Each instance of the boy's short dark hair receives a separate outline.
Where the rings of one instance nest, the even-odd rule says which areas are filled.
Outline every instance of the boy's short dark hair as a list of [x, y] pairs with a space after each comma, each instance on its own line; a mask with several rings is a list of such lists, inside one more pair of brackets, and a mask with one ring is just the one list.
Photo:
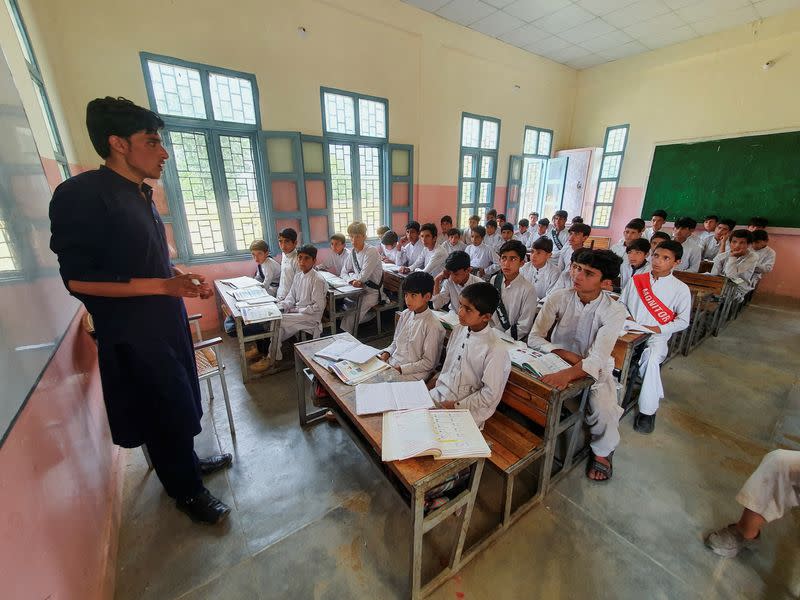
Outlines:
[[681, 217], [675, 221], [675, 228], [677, 229], [684, 228], [688, 228], [693, 230], [697, 227], [697, 222], [693, 218], [689, 217]]
[[434, 279], [432, 275], [423, 271], [414, 271], [407, 276], [403, 282], [403, 292], [406, 293], [433, 294], [434, 286]]
[[284, 228], [278, 232], [278, 237], [281, 238], [287, 239], [293, 242], [297, 242], [298, 235], [295, 229], [291, 228]]
[[752, 244], [753, 238], [752, 232], [748, 230], [744, 229], [734, 230], [729, 237], [734, 238], [741, 238], [746, 239], [748, 244]]
[[719, 220], [719, 216], [714, 214], [712, 214], [704, 217], [704, 221], [707, 220], [713, 220], [718, 222]]
[[514, 252], [519, 255], [520, 259], [524, 261], [527, 253], [527, 250], [524, 243], [518, 240], [510, 240], [503, 243], [498, 250], [498, 255], [501, 256], [505, 253], [510, 252]]
[[732, 232], [736, 226], [736, 221], [732, 219], [723, 219], [718, 222], [718, 224], [729, 226], [728, 227]]
[[650, 242], [644, 238], [639, 238], [632, 241], [625, 247], [626, 253], [636, 250], [640, 251], [646, 254], [649, 253], [651, 246]]
[[346, 243], [346, 239], [344, 235], [339, 233], [334, 233], [336, 234], [331, 235], [329, 239], [329, 241], [338, 241], [342, 243]]
[[377, 236], [381, 236], [390, 230], [390, 227], [384, 225], [377, 228], [376, 231]]
[[470, 220], [475, 220], [479, 222], [480, 222], [480, 216], [476, 214], [473, 214], [468, 218], [468, 222]]
[[680, 260], [684, 253], [682, 244], [676, 241], [672, 240], [666, 240], [660, 244], [657, 248], [658, 250], [663, 249], [671, 251], [673, 253], [676, 260]]
[[249, 245], [249, 250], [251, 253], [256, 251], [265, 252], [269, 252], [269, 247], [268, 243], [264, 240], [255, 240]]
[[769, 236], [767, 231], [763, 229], [757, 229], [751, 233], [753, 242], [762, 241], [769, 241]]
[[466, 286], [462, 291], [460, 295], [474, 306], [482, 316], [486, 314], [492, 315], [497, 309], [500, 299], [500, 294], [496, 288], [490, 283], [486, 282], [480, 282]]
[[509, 231], [513, 232], [514, 230], [514, 226], [510, 223], [505, 223], [500, 227], [501, 232], [504, 231]]
[[641, 218], [636, 218], [631, 220], [626, 224], [625, 229], [629, 228], [642, 232], [645, 228], [645, 223]]
[[538, 225], [542, 225], [546, 227], [550, 225], [550, 220], [545, 217], [543, 218], [542, 218], [538, 221]]
[[568, 230], [568, 233], [580, 233], [587, 237], [591, 235], [591, 228], [589, 225], [582, 223], [573, 223]]
[[419, 231], [429, 231], [434, 238], [438, 237], [438, 230], [437, 226], [433, 223], [428, 222], [424, 224], [420, 227]]
[[652, 234], [650, 240], [652, 244], [652, 239], [662, 239], [666, 241], [672, 240], [671, 239], [670, 235], [663, 231], [657, 231]]
[[575, 224], [579, 224], [584, 223], [584, 221], [583, 217], [579, 216], [576, 216], [572, 218], [572, 223]]
[[504, 213], [500, 213], [496, 215], [496, 219], [498, 220], [502, 219], [503, 221], [507, 221], [506, 216]]
[[568, 217], [568, 212], [564, 210], [559, 210], [554, 212], [554, 217], [561, 217], [565, 219], [569, 218]]
[[493, 216], [497, 217], [497, 210], [492, 208], [485, 214]]
[[304, 254], [310, 257], [314, 260], [316, 260], [317, 254], [317, 248], [312, 244], [305, 244], [298, 249], [297, 254]]
[[750, 226], [758, 227], [762, 227], [764, 228], [768, 226], [768, 219], [761, 217], [757, 216], [751, 218], [749, 222]]
[[588, 266], [600, 270], [602, 280], [615, 280], [619, 275], [622, 262], [622, 258], [610, 250], [583, 248], [575, 252], [572, 256], [571, 262]]
[[486, 229], [482, 226], [479, 225], [472, 228], [472, 231], [478, 233], [481, 238], [485, 238], [486, 234]]
[[397, 244], [399, 240], [397, 233], [391, 230], [385, 233], [384, 233], [381, 239], [381, 243], [385, 246], [393, 246]]
[[410, 230], [414, 230], [418, 233], [419, 233], [421, 227], [419, 223], [415, 221], [410, 221], [406, 226], [406, 231]]
[[89, 136], [94, 148], [103, 159], [107, 158], [111, 153], [108, 137], [112, 135], [122, 138], [128, 138], [134, 134], [143, 131], [149, 134], [154, 134], [164, 127], [164, 122], [156, 113], [135, 104], [131, 101], [122, 97], [115, 98], [108, 96], [104, 98], [97, 98], [89, 102], [86, 109], [86, 124]]
[[521, 227], [529, 227], [530, 224], [528, 220], [524, 218], [519, 220], [518, 225]]
[[445, 222], [449, 222], [452, 226], [453, 221], [451, 216], [447, 215], [443, 215], [440, 220], [440, 224]]
[[450, 228], [447, 232], [447, 237], [455, 235], [461, 236], [462, 232], [459, 229], [455, 228]]
[[488, 228], [489, 227], [494, 227], [496, 230], [497, 226], [497, 221], [493, 219], [491, 219], [487, 221], [485, 226]]
[[543, 250], [548, 253], [552, 253], [553, 249], [553, 241], [549, 237], [543, 236], [536, 239], [531, 247], [535, 250]]
[[653, 211], [651, 217], [660, 217], [665, 219], [666, 220], [668, 215], [666, 211], [662, 209], [658, 209]]
[[452, 272], [464, 269], [469, 269], [471, 266], [471, 259], [468, 253], [462, 250], [458, 250], [450, 253], [445, 261], [445, 269]]

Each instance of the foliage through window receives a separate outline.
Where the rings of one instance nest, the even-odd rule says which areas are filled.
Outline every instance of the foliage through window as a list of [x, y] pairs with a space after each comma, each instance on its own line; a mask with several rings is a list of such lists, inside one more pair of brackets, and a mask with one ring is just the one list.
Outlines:
[[621, 125], [607, 128], [604, 143], [604, 152], [600, 168], [600, 173], [594, 205], [591, 226], [596, 227], [609, 227], [613, 205], [619, 181], [624, 154], [627, 144], [629, 125]]
[[481, 214], [493, 206], [496, 176], [500, 129], [500, 120], [491, 117], [462, 113], [462, 119], [459, 167], [458, 210], [458, 226], [466, 228], [470, 215]]

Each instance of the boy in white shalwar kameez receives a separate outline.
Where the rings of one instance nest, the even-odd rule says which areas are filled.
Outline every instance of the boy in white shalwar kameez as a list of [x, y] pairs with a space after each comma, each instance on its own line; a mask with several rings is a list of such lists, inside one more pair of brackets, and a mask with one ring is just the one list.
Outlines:
[[[363, 322], [368, 311], [380, 301], [380, 288], [383, 276], [383, 266], [377, 251], [374, 247], [366, 245], [366, 224], [359, 222], [353, 222], [348, 227], [348, 234], [351, 240], [353, 247], [349, 252], [340, 276], [351, 285], [364, 289], [359, 299], [361, 304], [358, 316], [358, 323]], [[346, 331], [353, 332], [356, 318], [352, 312], [343, 318], [341, 322], [341, 328]]]
[[744, 298], [753, 288], [753, 280], [756, 268], [759, 263], [759, 257], [751, 247], [752, 241], [752, 232], [745, 230], [736, 230], [730, 234], [729, 242], [730, 250], [719, 254], [714, 258], [711, 275], [721, 275], [727, 277], [736, 287], [734, 292], [737, 302], [742, 302]]
[[[558, 389], [565, 389], [570, 382], [588, 376], [596, 380], [591, 388], [586, 422], [590, 426], [592, 455], [588, 463], [587, 478], [596, 481], [608, 481], [613, 474], [612, 455], [620, 440], [619, 419], [623, 412], [617, 401], [616, 383], [613, 376], [614, 360], [611, 354], [627, 315], [626, 308], [601, 290], [618, 276], [621, 259], [609, 250], [580, 249], [572, 258], [573, 288], [555, 290], [545, 300], [528, 339], [528, 346], [536, 350], [555, 353], [574, 366], [543, 377], [541, 381]], [[546, 339], [551, 329], [550, 340]]]
[[591, 226], [581, 223], [576, 223], [571, 225], [568, 231], [567, 245], [560, 251], [558, 259], [558, 268], [560, 272], [559, 278], [555, 285], [556, 289], [561, 288], [569, 289], [572, 287], [571, 270], [572, 257], [574, 253], [583, 248], [586, 240], [591, 234]]
[[753, 240], [752, 249], [757, 254], [759, 261], [755, 269], [755, 273], [752, 280], [753, 288], [757, 286], [764, 274], [771, 272], [774, 268], [776, 259], [776, 252], [772, 248], [768, 246], [769, 240], [769, 236], [766, 230], [759, 229], [752, 232]]
[[486, 232], [484, 227], [477, 226], [471, 230], [471, 244], [464, 250], [470, 255], [471, 261], [471, 266], [475, 274], [482, 278], [490, 276], [499, 270], [499, 257], [496, 252], [483, 243]]
[[625, 249], [626, 254], [623, 260], [620, 271], [620, 289], [623, 291], [631, 279], [633, 275], [650, 271], [650, 264], [648, 260], [648, 255], [651, 249], [651, 243], [643, 237], [631, 242]]
[[552, 290], [556, 288], [560, 273], [557, 266], [553, 265], [549, 260], [552, 253], [553, 244], [551, 238], [544, 236], [537, 239], [533, 244], [531, 251], [531, 260], [520, 268], [520, 274], [533, 284], [538, 298], [541, 302]]
[[415, 263], [418, 258], [421, 254], [424, 248], [422, 241], [420, 239], [420, 224], [415, 221], [410, 221], [406, 227], [406, 235], [401, 239], [399, 244], [400, 250], [399, 257], [395, 264], [402, 266], [409, 266]]
[[454, 251], [446, 258], [444, 270], [434, 278], [434, 288], [432, 302], [434, 309], [439, 310], [449, 304], [449, 311], [456, 314], [459, 308], [459, 298], [463, 289], [468, 285], [483, 281], [478, 277], [471, 274], [470, 259], [469, 255], [463, 251]]
[[404, 300], [407, 308], [401, 312], [394, 333], [392, 344], [382, 351], [378, 357], [403, 374], [412, 375], [419, 380], [426, 380], [438, 365], [445, 335], [445, 330], [438, 319], [428, 307], [428, 303], [431, 299], [435, 281], [431, 275], [422, 271], [410, 273], [403, 283]]
[[316, 268], [318, 270], [327, 271], [339, 277], [347, 257], [346, 242], [344, 235], [336, 233], [332, 235], [329, 240], [331, 252], [328, 255]]
[[282, 253], [280, 282], [277, 290], [276, 297], [279, 301], [284, 300], [289, 291], [295, 274], [299, 270], [298, 266], [296, 249], [297, 245], [297, 232], [292, 228], [285, 228], [278, 232], [278, 240]]
[[407, 267], [400, 267], [400, 273], [407, 273], [413, 271], [423, 271], [434, 277], [441, 273], [444, 269], [444, 264], [447, 257], [447, 251], [437, 243], [438, 231], [435, 223], [424, 223], [420, 229], [420, 240], [423, 246], [422, 250], [415, 262]]
[[680, 332], [689, 326], [692, 302], [690, 288], [671, 274], [681, 259], [683, 249], [680, 243], [670, 240], [662, 243], [656, 248], [651, 259], [650, 271], [635, 275], [622, 291], [620, 299], [636, 322], [650, 329], [653, 333], [648, 340], [639, 362], [639, 368], [643, 381], [638, 401], [639, 411], [634, 423], [634, 428], [641, 433], [650, 433], [654, 430], [655, 416], [661, 399], [664, 395], [659, 365], [667, 358], [669, 340], [672, 334]]
[[506, 333], [516, 340], [525, 341], [532, 327], [538, 306], [538, 298], [534, 286], [520, 274], [520, 269], [525, 259], [527, 249], [522, 241], [516, 240], [511, 240], [500, 247], [499, 251], [501, 271], [491, 278], [491, 282], [500, 294], [500, 301], [492, 319], [492, 326]]

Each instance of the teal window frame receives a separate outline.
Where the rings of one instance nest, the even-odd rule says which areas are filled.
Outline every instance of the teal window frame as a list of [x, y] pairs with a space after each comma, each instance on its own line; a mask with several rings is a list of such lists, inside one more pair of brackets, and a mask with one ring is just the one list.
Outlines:
[[13, 24], [21, 43], [26, 64], [36, 92], [40, 100], [41, 106], [51, 140], [51, 144], [55, 160], [58, 164], [59, 171], [62, 177], [62, 181], [68, 179], [71, 175], [62, 140], [38, 61], [22, 15], [16, 0], [6, 0], [9, 9]]
[[[459, 140], [460, 147], [458, 168], [457, 211], [456, 219], [458, 227], [463, 228], [467, 226], [467, 220], [462, 218], [463, 209], [470, 208], [470, 215], [478, 214], [480, 217], [480, 209], [485, 209], [483, 212], [493, 207], [496, 188], [496, 180], [501, 131], [501, 120], [497, 118], [468, 112], [462, 112]], [[476, 119], [480, 121], [478, 140], [478, 147], [463, 146], [464, 122], [466, 118]], [[480, 147], [482, 138], [484, 123], [487, 121], [497, 123], [497, 143], [495, 149], [485, 149]], [[492, 171], [490, 177], [484, 178], [480, 176], [481, 163], [484, 157], [492, 157]], [[469, 203], [462, 202], [463, 196], [463, 186], [465, 182], [475, 184], [474, 193]], [[470, 154], [473, 158], [474, 175], [470, 177], [464, 177], [464, 158]], [[488, 203], [479, 204], [480, 185], [485, 182], [489, 183]]]
[[[596, 227], [605, 228], [610, 226], [615, 199], [619, 188], [619, 182], [624, 159], [624, 154], [626, 150], [629, 138], [630, 124], [621, 124], [607, 127], [605, 134], [603, 146], [603, 156], [601, 162], [598, 182], [592, 209], [591, 227]], [[612, 152], [607, 151], [610, 133], [619, 129], [625, 129], [625, 135], [623, 145], [621, 150]], [[608, 159], [619, 156], [619, 165], [615, 177], [603, 177], [603, 172]], [[602, 183], [614, 183], [614, 190], [610, 202], [598, 202]], [[598, 206], [603, 207], [609, 207], [607, 220], [603, 221], [598, 221]]]
[[[530, 212], [537, 212], [541, 214], [542, 210], [543, 193], [546, 185], [547, 162], [543, 166], [535, 203], [533, 210], [521, 210], [525, 207], [523, 198], [525, 190], [526, 176], [526, 159], [541, 160], [548, 161], [552, 158], [554, 130], [535, 126], [525, 125], [523, 135], [522, 172], [519, 207], [519, 218], [526, 218]], [[530, 153], [525, 153], [525, 140], [528, 131], [535, 131], [537, 135], [536, 152]], [[541, 154], [538, 152], [539, 148], [539, 141], [541, 133], [546, 133], [550, 135], [549, 154]]]
[[[223, 252], [196, 254], [191, 250], [191, 237], [174, 159], [167, 161], [163, 177], [170, 215], [162, 215], [162, 220], [173, 227], [179, 262], [194, 264], [221, 262], [249, 258], [251, 253], [236, 248], [234, 231], [219, 140], [220, 136], [228, 135], [250, 138], [253, 157], [263, 238], [267, 240], [271, 248], [276, 248], [276, 240], [267, 224], [272, 222], [267, 200], [269, 196], [266, 191], [258, 85], [255, 75], [248, 73], [146, 52], [140, 52], [140, 59], [149, 103], [152, 110], [158, 112], [148, 64], [149, 60], [199, 71], [206, 113], [206, 119], [159, 114], [165, 124], [164, 137], [168, 151], [172, 154], [170, 131], [191, 132], [206, 135], [209, 163], [225, 250]], [[211, 73], [249, 80], [253, 93], [255, 124], [215, 120], [211, 98], [209, 77]]]

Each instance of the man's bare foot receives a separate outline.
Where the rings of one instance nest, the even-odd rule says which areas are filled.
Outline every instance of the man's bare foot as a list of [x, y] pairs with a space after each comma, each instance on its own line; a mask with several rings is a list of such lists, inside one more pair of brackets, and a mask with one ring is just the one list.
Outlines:
[[610, 479], [613, 473], [613, 469], [610, 457], [602, 457], [594, 455], [590, 462], [589, 468], [587, 472], [587, 477], [594, 481], [606, 481]]

